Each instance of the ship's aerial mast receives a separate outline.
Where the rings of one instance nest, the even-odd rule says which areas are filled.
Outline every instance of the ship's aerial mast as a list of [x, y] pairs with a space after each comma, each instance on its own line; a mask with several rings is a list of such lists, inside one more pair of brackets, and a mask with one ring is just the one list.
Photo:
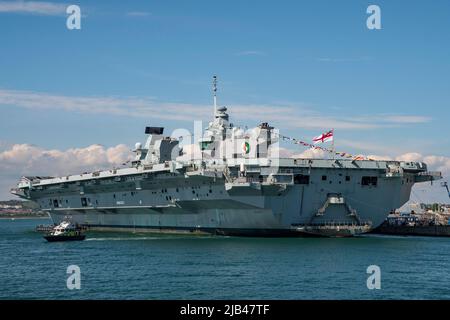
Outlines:
[[217, 94], [217, 76], [214, 75], [213, 78], [213, 91], [214, 107], [214, 116], [216, 116], [217, 110], [217, 97], [216, 92]]

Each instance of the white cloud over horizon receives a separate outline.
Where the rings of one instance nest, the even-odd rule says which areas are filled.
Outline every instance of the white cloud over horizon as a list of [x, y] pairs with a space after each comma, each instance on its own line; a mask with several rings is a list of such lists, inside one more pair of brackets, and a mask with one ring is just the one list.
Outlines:
[[129, 147], [123, 144], [107, 148], [97, 144], [91, 145], [84, 148], [72, 148], [65, 150], [49, 149], [49, 150], [29, 144], [15, 144], [0, 153], [0, 180], [6, 180], [13, 178], [11, 187], [19, 180], [21, 176], [33, 175], [42, 176], [61, 176], [110, 168], [119, 166], [132, 158], [132, 154]]
[[[59, 110], [89, 114], [106, 114], [116, 116], [141, 117], [150, 117], [158, 119], [183, 121], [208, 120], [213, 108], [209, 105], [158, 101], [154, 98], [150, 97], [84, 96], [69, 96], [29, 91], [0, 89], [0, 107], [15, 107], [33, 110]], [[235, 119], [256, 120], [263, 122], [270, 118], [272, 122], [279, 123], [288, 128], [317, 129], [332, 128], [346, 130], [365, 130], [410, 124], [429, 122], [432, 118], [416, 115], [395, 115], [377, 114], [370, 116], [334, 116], [314, 110], [300, 103], [298, 104], [238, 104], [231, 106], [230, 113]]]
[[22, 176], [64, 176], [70, 174], [74, 174], [121, 166], [125, 162], [132, 159], [133, 155], [129, 147], [123, 144], [119, 144], [109, 148], [96, 144], [91, 145], [84, 148], [71, 148], [66, 150], [46, 149], [29, 144], [15, 144], [0, 152], [0, 198], [9, 199], [14, 197], [8, 193], [10, 188], [14, 187]]
[[30, 14], [43, 15], [58, 16], [65, 15], [68, 4], [52, 2], [38, 1], [25, 1], [20, 0], [16, 1], [0, 1], [0, 13], [11, 13]]

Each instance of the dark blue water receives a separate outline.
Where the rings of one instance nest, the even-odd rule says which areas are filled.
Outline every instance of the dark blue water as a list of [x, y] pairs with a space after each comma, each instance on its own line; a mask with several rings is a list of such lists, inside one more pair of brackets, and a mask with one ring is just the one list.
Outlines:
[[[450, 299], [450, 238], [368, 236], [348, 239], [308, 239], [304, 238], [282, 239], [182, 236], [110, 233], [89, 233], [86, 241], [76, 242], [47, 243], [34, 229], [36, 225], [50, 222], [46, 220], [0, 220], [0, 299], [340, 299]], [[81, 290], [69, 290], [66, 286], [67, 277], [66, 270], [69, 265], [78, 265], [81, 270]], [[365, 271], [369, 265], [378, 265], [381, 269], [381, 290], [368, 290], [366, 283], [368, 275]]]

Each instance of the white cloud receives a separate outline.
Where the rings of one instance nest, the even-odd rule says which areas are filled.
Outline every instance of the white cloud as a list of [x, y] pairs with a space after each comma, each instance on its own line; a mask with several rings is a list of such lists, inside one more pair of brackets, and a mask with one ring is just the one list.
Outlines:
[[295, 158], [314, 159], [325, 158], [327, 157], [327, 153], [324, 151], [320, 149], [316, 149], [310, 148], [306, 150], [299, 154], [295, 154], [290, 157]]
[[134, 155], [130, 153], [130, 148], [123, 144], [116, 145], [118, 146], [107, 148], [106, 151], [106, 158], [108, 162], [108, 164], [113, 164], [115, 165], [124, 163], [124, 162], [132, 159]]
[[409, 152], [411, 153], [406, 153], [399, 156], [394, 159], [400, 161], [410, 161], [415, 162], [420, 161], [425, 162], [428, 166], [428, 170], [433, 171], [441, 171], [444, 177], [448, 178], [450, 175], [450, 157], [443, 156], [429, 155], [423, 155], [419, 153], [415, 152]]
[[321, 62], [335, 63], [352, 62], [359, 62], [370, 61], [374, 59], [371, 57], [366, 57], [348, 58], [338, 58], [324, 57], [320, 57], [322, 58], [317, 58], [316, 61]]
[[42, 15], [52, 15], [54, 16], [65, 15], [67, 6], [66, 4], [50, 2], [36, 1], [0, 1], [0, 12], [9, 13], [35, 14]]
[[441, 171], [445, 177], [449, 177], [450, 173], [450, 157], [439, 156], [435, 156], [431, 155], [432, 156], [425, 156], [423, 159], [424, 162], [428, 164], [431, 169], [434, 170]]
[[337, 140], [341, 149], [343, 147], [356, 149], [363, 152], [374, 152], [383, 154], [387, 154], [391, 152], [392, 152], [392, 147], [388, 145], [384, 144], [379, 144], [371, 142], [366, 141], [362, 141], [350, 140], [340, 138]]
[[406, 153], [396, 157], [396, 160], [399, 161], [404, 161], [411, 162], [422, 161], [423, 159], [423, 158], [422, 154], [415, 152], [409, 152], [411, 153]]
[[292, 150], [286, 148], [274, 146], [270, 146], [269, 148], [269, 152], [268, 152], [270, 157], [275, 157], [287, 158], [292, 157], [294, 153], [293, 152]]
[[256, 50], [248, 50], [246, 51], [242, 51], [235, 54], [238, 56], [266, 56], [267, 54], [265, 52]]
[[414, 161], [412, 162], [420, 161], [425, 162], [428, 166], [429, 170], [437, 171], [441, 171], [445, 177], [450, 176], [450, 157], [433, 155], [422, 155], [421, 153], [413, 152], [403, 154], [395, 158], [398, 161]]
[[60, 150], [54, 149], [48, 150], [29, 144], [15, 144], [10, 148], [0, 153], [0, 174], [15, 174], [18, 178], [22, 175], [63, 175], [95, 170], [120, 165], [126, 161], [131, 159], [132, 155], [129, 148], [125, 145], [121, 144], [114, 147], [106, 148], [103, 146], [95, 144], [84, 148], [73, 148], [66, 150]]
[[377, 123], [383, 123], [387, 126], [394, 126], [399, 125], [410, 124], [427, 123], [433, 120], [431, 117], [427, 116], [410, 115], [400, 114], [387, 114], [383, 113], [381, 114], [363, 115], [353, 117], [354, 121], [363, 122], [369, 122], [371, 121]]
[[133, 158], [130, 148], [123, 144], [107, 148], [103, 146], [96, 144], [83, 148], [73, 148], [65, 150], [47, 149], [28, 144], [15, 144], [0, 153], [0, 199], [7, 199], [12, 197], [9, 193], [10, 188], [15, 186], [21, 176], [33, 175], [50, 176], [60, 176], [111, 168], [120, 166], [127, 161]]
[[[203, 120], [210, 120], [212, 113], [212, 107], [208, 105], [167, 102], [162, 102], [150, 97], [121, 97], [107, 96], [102, 97], [68, 96], [26, 91], [0, 89], [0, 106], [7, 107], [18, 107], [39, 110], [59, 109], [71, 112], [102, 114], [107, 114], [119, 116], [140, 117], [149, 117], [159, 119], [184, 121]], [[408, 120], [417, 123], [421, 117], [417, 116], [390, 115], [390, 120], [386, 121], [386, 115], [375, 115], [371, 117], [343, 116], [338, 117], [320, 113], [301, 104], [270, 104], [262, 105], [256, 104], [242, 105], [238, 104], [229, 109], [232, 119], [237, 121], [248, 120], [263, 122], [269, 120], [276, 125], [281, 125], [285, 128], [296, 128], [325, 130], [331, 128], [347, 130], [357, 130], [381, 128], [392, 125], [397, 119], [399, 124], [405, 124]]]
[[391, 160], [409, 162], [423, 162], [427, 164], [429, 171], [438, 171], [442, 172], [444, 178], [450, 177], [450, 157], [443, 156], [429, 155], [424, 155], [420, 153], [416, 152], [408, 152], [394, 157], [387, 155], [369, 155], [366, 157], [376, 160]]
[[151, 15], [151, 13], [150, 12], [142, 11], [129, 11], [131, 12], [127, 12], [126, 15], [132, 17], [146, 17]]
[[14, 106], [36, 110], [59, 109], [71, 112], [89, 113], [98, 114], [107, 114], [121, 116], [144, 117], [150, 117], [171, 120], [183, 120], [192, 121], [201, 118], [206, 111], [212, 112], [211, 107], [196, 105], [177, 103], [160, 103], [151, 98], [123, 97], [88, 97], [55, 95], [25, 91], [5, 90], [0, 90], [0, 106]]
[[388, 122], [390, 122], [399, 124], [403, 123], [407, 124], [422, 123], [426, 123], [431, 121], [432, 119], [433, 118], [424, 116], [404, 115], [388, 115], [383, 118]]
[[372, 155], [367, 155], [367, 158], [373, 160], [393, 160], [392, 157], [388, 156]]
[[[431, 203], [437, 202], [442, 203], [449, 203], [449, 199], [446, 190], [441, 186], [440, 182], [435, 182], [433, 183], [422, 183], [414, 185], [412, 192], [411, 199], [408, 204], [420, 202]], [[440, 171], [443, 177], [442, 181], [446, 181], [450, 182], [450, 157], [431, 155], [425, 156], [416, 152], [410, 152], [394, 158], [399, 161], [422, 161], [426, 163], [429, 171]]]

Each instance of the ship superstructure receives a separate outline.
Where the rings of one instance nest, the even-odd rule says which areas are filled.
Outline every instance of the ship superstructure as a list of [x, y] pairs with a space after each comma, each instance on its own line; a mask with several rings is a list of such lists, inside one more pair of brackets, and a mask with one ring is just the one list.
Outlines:
[[282, 158], [272, 152], [280, 136], [277, 130], [265, 122], [250, 131], [233, 126], [230, 122], [226, 107], [216, 107], [216, 79], [214, 79], [214, 117], [196, 144], [197, 152], [187, 159], [177, 138], [165, 136], [163, 127], [147, 127], [145, 132], [149, 135], [144, 145], [137, 143], [134, 150], [136, 157], [129, 167], [60, 177], [23, 177], [12, 193], [23, 198], [37, 202], [43, 210], [48, 211], [54, 223], [58, 224], [69, 214], [75, 223], [97, 230], [205, 233], [211, 234], [253, 236], [289, 236], [304, 235], [347, 236], [369, 231], [382, 223], [390, 211], [400, 207], [409, 200], [412, 186], [416, 183], [440, 179], [440, 173], [428, 173], [426, 164], [418, 162], [384, 161], [344, 159], [304, 159]]

